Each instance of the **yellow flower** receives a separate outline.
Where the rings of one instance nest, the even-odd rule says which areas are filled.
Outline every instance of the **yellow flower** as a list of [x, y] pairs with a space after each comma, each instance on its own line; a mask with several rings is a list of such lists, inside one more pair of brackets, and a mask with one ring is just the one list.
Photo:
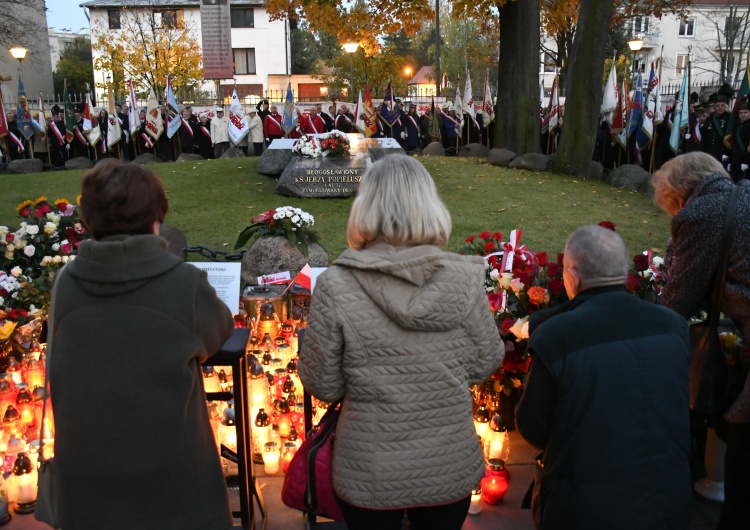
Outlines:
[[728, 349], [732, 349], [736, 347], [738, 343], [738, 336], [732, 333], [726, 333], [724, 337], [725, 339], [725, 347]]
[[41, 196], [34, 200], [33, 205], [36, 206], [44, 202], [47, 202], [47, 197], [45, 196]]
[[29, 207], [32, 203], [33, 202], [29, 200], [25, 200], [16, 207], [18, 213], [20, 214], [21, 211], [25, 208]]
[[79, 194], [76, 198], [76, 204], [80, 206], [81, 204], [81, 197], [83, 197]]
[[60, 198], [56, 200], [54, 204], [59, 207], [60, 204], [67, 205], [71, 204], [70, 203], [66, 198]]

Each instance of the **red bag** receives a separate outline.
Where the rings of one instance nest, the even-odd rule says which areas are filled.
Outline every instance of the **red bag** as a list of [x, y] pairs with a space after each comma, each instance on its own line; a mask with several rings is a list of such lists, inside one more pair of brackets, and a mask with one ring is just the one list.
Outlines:
[[335, 432], [338, 419], [340, 401], [330, 405], [320, 422], [318, 431], [305, 439], [289, 465], [282, 489], [282, 500], [285, 505], [308, 514], [319, 515], [339, 522], [344, 519], [337, 496], [333, 487], [332, 467]]

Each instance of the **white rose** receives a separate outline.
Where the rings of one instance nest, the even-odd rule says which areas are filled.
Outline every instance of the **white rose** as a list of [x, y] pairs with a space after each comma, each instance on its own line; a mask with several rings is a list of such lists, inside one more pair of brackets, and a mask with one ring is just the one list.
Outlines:
[[10, 272], [13, 277], [17, 278], [22, 274], [22, 270], [20, 267], [16, 266], [17, 267], [13, 267]]
[[659, 256], [655, 256], [652, 260], [653, 264], [658, 267], [663, 265], [664, 264], [664, 260], [663, 258]]
[[510, 328], [510, 332], [516, 336], [516, 341], [518, 341], [529, 338], [529, 333], [528, 326], [529, 328], [528, 315], [516, 321], [512, 327]]
[[62, 259], [62, 257], [58, 255], [57, 255], [52, 258], [53, 262], [53, 263], [57, 264], [61, 263]]
[[11, 250], [7, 250], [5, 253], [5, 257], [8, 259], [13, 259], [13, 251]]
[[7, 226], [1, 225], [0, 226], [0, 235], [5, 235], [9, 233], [9, 229]]
[[35, 247], [32, 245], [28, 245], [24, 247], [24, 254], [29, 257], [33, 256], [35, 252]]
[[55, 233], [57, 229], [57, 225], [55, 223], [51, 222], [46, 222], [44, 226], [44, 233], [48, 235], [51, 235]]
[[498, 280], [500, 273], [496, 270], [498, 269], [493, 269], [490, 273], [490, 278], [494, 281], [498, 281]]
[[517, 294], [524, 289], [525, 285], [523, 282], [521, 282], [519, 278], [513, 278], [513, 279], [510, 284], [511, 289]]
[[30, 304], [28, 311], [30, 315], [34, 314], [40, 310], [34, 306], [36, 305]]
[[27, 233], [33, 236], [33, 235], [37, 235], [39, 232], [39, 226], [35, 225], [31, 225], [27, 227]]
[[67, 255], [62, 257], [62, 263], [67, 264], [69, 261], [69, 255], [68, 257]]
[[3, 297], [0, 297], [0, 306], [3, 306], [5, 303], [5, 301]]
[[46, 266], [50, 264], [52, 260], [51, 256], [44, 256], [41, 261], [40, 263], [42, 266]]
[[52, 250], [56, 252], [59, 251], [60, 247], [60, 244], [58, 243], [54, 243], [52, 246]]

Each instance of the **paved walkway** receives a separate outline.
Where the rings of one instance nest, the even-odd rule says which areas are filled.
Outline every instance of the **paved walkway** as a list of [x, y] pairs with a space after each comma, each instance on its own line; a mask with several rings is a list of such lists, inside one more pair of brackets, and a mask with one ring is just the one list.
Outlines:
[[[482, 510], [480, 514], [467, 517], [463, 530], [534, 530], [529, 510], [520, 509], [521, 500], [525, 494], [532, 479], [534, 457], [537, 452], [527, 444], [515, 433], [510, 433], [511, 449], [508, 466], [511, 477], [509, 490], [501, 503], [494, 506], [482, 504]], [[263, 473], [263, 465], [257, 466], [258, 482], [268, 513], [265, 530], [304, 530], [305, 526], [301, 513], [286, 507], [281, 503], [280, 494], [283, 481], [283, 474], [268, 476]], [[691, 530], [714, 530], [718, 518], [721, 505], [703, 498], [695, 494], [694, 498]], [[21, 515], [13, 514], [13, 520], [2, 530], [50, 530], [47, 525], [37, 522], [32, 515]], [[256, 509], [256, 529], [262, 528], [262, 521]], [[236, 493], [230, 491], [230, 499], [234, 495], [233, 503], [237, 500]], [[106, 523], [100, 529], [107, 530]]]

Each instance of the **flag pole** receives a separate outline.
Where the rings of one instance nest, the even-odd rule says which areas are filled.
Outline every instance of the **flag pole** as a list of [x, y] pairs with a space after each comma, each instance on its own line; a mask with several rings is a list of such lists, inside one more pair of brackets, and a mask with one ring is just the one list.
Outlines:
[[[655, 124], [653, 131], [651, 146], [651, 158], [649, 168], [649, 172], [653, 174], [655, 162], [656, 145], [658, 134], [658, 128]], [[661, 50], [661, 54], [659, 60], [659, 78], [657, 90], [661, 91], [662, 83], [663, 52], [663, 44]], [[655, 117], [660, 110], [655, 107]]]

